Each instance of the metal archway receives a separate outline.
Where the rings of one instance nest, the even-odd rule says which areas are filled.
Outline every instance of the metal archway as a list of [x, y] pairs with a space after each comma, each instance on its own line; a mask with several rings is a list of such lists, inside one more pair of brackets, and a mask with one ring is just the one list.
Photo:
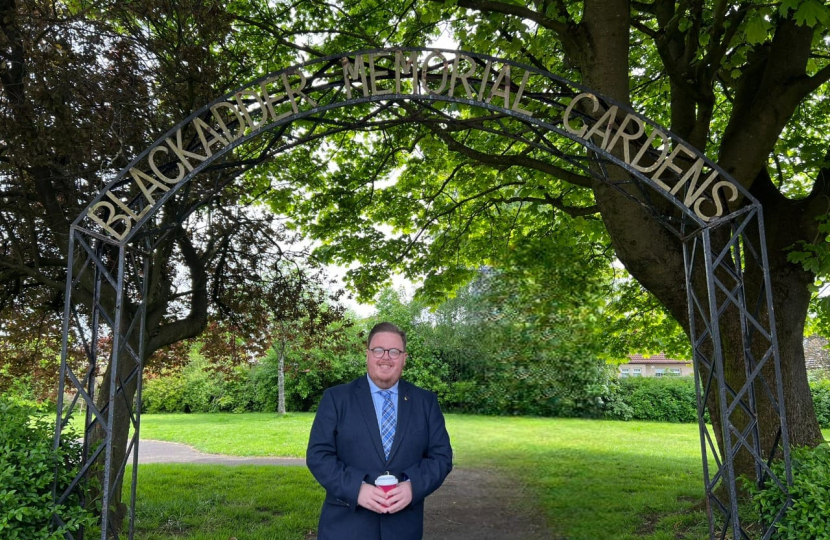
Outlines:
[[[103, 467], [100, 508], [102, 539], [133, 535], [141, 402], [141, 371], [145, 354], [149, 259], [171, 230], [222, 191], [235, 175], [196, 194], [182, 187], [236, 153], [256, 153], [249, 167], [298, 146], [349, 130], [379, 130], [406, 122], [432, 123], [443, 128], [472, 121], [462, 111], [477, 111], [474, 127], [509, 139], [565, 169], [574, 170], [608, 184], [639, 205], [682, 242], [696, 380], [703, 469], [711, 538], [769, 538], [790, 502], [790, 456], [761, 206], [747, 191], [699, 151], [632, 109], [538, 68], [476, 53], [441, 49], [403, 48], [343, 53], [299, 64], [264, 76], [208, 104], [165, 134], [120, 172], [73, 223], [69, 243], [56, 447], [67, 442], [61, 433], [80, 403], [85, 407], [83, 462], [70, 486], [54, 496], [60, 505]], [[786, 498], [774, 521], [755, 537], [744, 528], [738, 509], [735, 462], [740, 452], [747, 452], [755, 463], [756, 483], [777, 485]], [[741, 322], [746, 380], [739, 389], [729, 386], [724, 370], [720, 323], [726, 312], [737, 310]], [[115, 531], [109, 510], [130, 458], [132, 462], [128, 531]], [[123, 459], [114, 458], [113, 428], [117, 413], [133, 427]], [[750, 266], [763, 274], [764, 286], [757, 298], [747, 298], [743, 276]], [[174, 196], [184, 210], [166, 222], [158, 219], [159, 210]], [[757, 414], [760, 400], [774, 410], [779, 423], [761, 427]], [[723, 424], [717, 434], [704, 420], [708, 402], [718, 407]], [[80, 371], [67, 363], [69, 348], [82, 346], [88, 361]], [[95, 382], [100, 359], [112, 365], [110, 381]], [[783, 456], [786, 475], [781, 479], [769, 469], [772, 459]], [[95, 399], [103, 383], [109, 397], [101, 408]], [[766, 379], [761, 368], [774, 365], [775, 383]], [[92, 431], [103, 430], [100, 444], [92, 449]], [[256, 141], [267, 133], [272, 138], [264, 146]], [[54, 525], [63, 525], [62, 516], [55, 514]], [[130, 362], [128, 369], [118, 369], [118, 362]], [[126, 389], [130, 384], [136, 387], [134, 398]], [[102, 337], [112, 342], [102, 347]]]

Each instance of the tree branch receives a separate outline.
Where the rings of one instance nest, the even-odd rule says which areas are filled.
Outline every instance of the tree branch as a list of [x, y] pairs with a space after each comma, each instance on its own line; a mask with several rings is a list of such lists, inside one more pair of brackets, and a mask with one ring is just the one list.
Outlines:
[[594, 182], [592, 178], [576, 174], [546, 162], [525, 156], [516, 155], [488, 154], [473, 149], [459, 142], [453, 137], [436, 126], [431, 124], [427, 124], [428, 129], [435, 135], [447, 144], [450, 149], [476, 161], [503, 169], [515, 166], [530, 168], [548, 174], [571, 184], [592, 189]]
[[267, 32], [269, 36], [277, 42], [291, 49], [306, 52], [316, 57], [321, 57], [326, 56], [324, 52], [309, 46], [303, 46], [292, 42], [286, 39], [275, 29], [266, 24], [261, 21], [242, 15], [235, 14], [234, 18], [239, 21]]
[[190, 272], [193, 293], [191, 298], [189, 315], [170, 323], [159, 326], [158, 332], [150, 338], [147, 349], [148, 355], [161, 348], [184, 339], [197, 336], [207, 326], [208, 310], [207, 275], [205, 265], [192, 243], [183, 230], [179, 228], [179, 233], [176, 240], [183, 256], [184, 261]]
[[[537, 12], [517, 4], [508, 4], [493, 0], [458, 0], [457, 6], [485, 13], [498, 13], [515, 16], [521, 19], [528, 19], [538, 24], [563, 36], [568, 33], [568, 25], [547, 17]], [[437, 2], [444, 3], [444, 0], [430, 0]]]
[[495, 198], [491, 199], [492, 201], [506, 203], [527, 202], [548, 205], [564, 212], [573, 217], [582, 217], [598, 213], [600, 210], [597, 205], [592, 205], [588, 207], [580, 207], [570, 206], [565, 204], [562, 197], [553, 197], [546, 193], [544, 197], [523, 197]]

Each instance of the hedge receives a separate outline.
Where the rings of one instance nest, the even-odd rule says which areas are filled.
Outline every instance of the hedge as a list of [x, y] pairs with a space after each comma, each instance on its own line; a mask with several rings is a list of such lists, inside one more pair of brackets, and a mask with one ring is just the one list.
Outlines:
[[695, 385], [693, 377], [668, 376], [664, 377], [644, 378], [638, 377], [620, 379], [614, 386], [605, 408], [606, 417], [627, 420], [644, 420], [674, 422], [697, 422]]
[[[154, 378], [145, 383], [143, 395], [143, 411], [148, 413], [169, 412], [272, 412], [276, 410], [277, 390], [277, 370], [275, 361], [267, 361], [252, 368], [245, 366], [235, 368], [229, 373], [212, 371], [203, 360], [188, 365], [182, 373]], [[599, 415], [610, 419], [676, 422], [693, 422], [697, 421], [694, 377], [665, 376], [612, 379], [604, 386], [583, 387], [584, 400], [593, 395], [600, 395], [601, 409]], [[493, 384], [462, 380], [446, 384], [444, 388], [429, 388], [438, 393], [444, 407], [453, 412], [480, 414], [510, 414], [548, 416], [597, 416], [590, 411], [563, 406], [565, 400], [560, 396], [549, 397], [546, 392], [549, 387], [531, 384], [517, 377], [512, 386], [504, 382], [510, 378], [494, 377]], [[324, 388], [347, 381], [366, 371], [359, 358], [333, 364], [329, 370], [298, 369], [294, 367], [286, 373], [286, 397], [289, 410], [300, 411], [313, 410]], [[822, 428], [830, 428], [830, 380], [810, 382], [818, 421]], [[435, 366], [424, 366], [416, 375], [431, 371]], [[429, 381], [418, 379], [418, 383], [425, 386]]]

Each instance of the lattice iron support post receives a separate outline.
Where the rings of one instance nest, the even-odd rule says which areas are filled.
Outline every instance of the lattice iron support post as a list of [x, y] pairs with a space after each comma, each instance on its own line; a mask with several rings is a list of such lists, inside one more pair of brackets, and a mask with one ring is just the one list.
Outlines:
[[[139, 352], [138, 357], [139, 361], [137, 387], [135, 401], [135, 422], [132, 443], [132, 466], [130, 488], [130, 498], [129, 515], [130, 519], [129, 540], [133, 540], [135, 532], [135, 514], [139, 448], [140, 440], [140, 420], [142, 408], [143, 374], [143, 363], [146, 352], [146, 323], [148, 288], [148, 278], [150, 271], [150, 256], [139, 257], [142, 262], [142, 272], [138, 278], [140, 283], [136, 284], [140, 287], [142, 301], [140, 305]], [[145, 242], [148, 253], [153, 249], [148, 237]], [[125, 459], [129, 459], [130, 454], [129, 450]]]
[[107, 407], [106, 439], [105, 454], [104, 484], [102, 504], [102, 523], [101, 540], [107, 540], [109, 530], [115, 527], [109, 522], [112, 503], [111, 499], [116, 487], [112, 473], [113, 457], [113, 429], [115, 418], [120, 354], [123, 337], [122, 332], [123, 318], [125, 249], [123, 245], [118, 245], [119, 255], [117, 265], [117, 283], [115, 312], [113, 324], [112, 345], [110, 364], [109, 397]]
[[742, 538], [741, 534], [742, 530], [738, 502], [733, 448], [731, 442], [731, 419], [727, 411], [727, 383], [725, 377], [723, 361], [723, 345], [721, 340], [719, 318], [720, 313], [717, 300], [717, 289], [714, 283], [714, 271], [711, 233], [710, 229], [704, 229], [701, 236], [704, 248], [704, 259], [706, 274], [709, 314], [710, 318], [708, 326], [713, 349], [714, 371], [716, 376], [718, 397], [718, 405], [721, 421], [722, 448], [723, 458], [721, 472], [725, 479], [725, 484], [728, 497], [728, 512], [724, 529], [731, 528], [735, 539]]
[[[775, 323], [774, 306], [772, 294], [772, 286], [769, 268], [763, 213], [759, 208], [757, 217], [759, 236], [758, 248], [760, 257], [759, 263], [764, 275], [764, 289], [763, 293], [768, 307], [770, 333], [776, 383], [776, 390], [778, 409], [778, 413], [780, 417], [780, 431], [777, 436], [780, 440], [782, 456], [785, 466], [785, 481], [788, 494], [785, 505], [779, 512], [770, 528], [769, 537], [774, 525], [779, 522], [787, 508], [792, 504], [791, 489], [793, 483], [791, 453], [789, 431], [787, 423], [786, 408], [777, 333], [777, 328]], [[759, 485], [763, 485], [766, 481], [768, 467], [759, 467]], [[773, 446], [768, 464], [772, 459], [777, 446]], [[780, 479], [772, 477], [772, 479], [780, 484]]]
[[[80, 402], [85, 406], [84, 436], [80, 468], [67, 489], [57, 484], [58, 473], [52, 490], [55, 501], [61, 505], [77, 494], [82, 504], [94, 502], [85, 500], [91, 475], [98, 473], [103, 465], [103, 484], [100, 491], [100, 517], [101, 540], [120, 537], [111, 518], [113, 498], [122, 480], [126, 464], [132, 454], [133, 469], [130, 482], [129, 524], [128, 536], [134, 539], [135, 502], [141, 394], [141, 369], [145, 348], [147, 281], [149, 258], [127, 245], [118, 245], [73, 229], [70, 237], [63, 328], [64, 333], [62, 346], [57, 418], [54, 442], [54, 449], [75, 442], [66, 440], [63, 432]], [[125, 406], [132, 421], [133, 435], [129, 441], [123, 462], [114, 463], [114, 425], [118, 405]], [[108, 401], [99, 408], [96, 402], [98, 395], [96, 379], [100, 346], [99, 337], [112, 337], [109, 380], [100, 382], [109, 386]], [[77, 377], [69, 363], [70, 338], [73, 332], [83, 346], [86, 359], [83, 377]], [[136, 315], [129, 327], [125, 327], [128, 286], [128, 270], [133, 270], [133, 288], [139, 297]], [[73, 292], [82, 282], [92, 289], [90, 306], [78, 306], [73, 299]], [[129, 357], [135, 361], [136, 367], [125, 377], [120, 374], [119, 362]], [[110, 314], [102, 303], [102, 291], [105, 287], [116, 299]], [[127, 398], [126, 387], [136, 378], [135, 408]], [[139, 349], [137, 354], [128, 344], [135, 328], [139, 329]], [[94, 428], [102, 429], [103, 438], [95, 449], [91, 448]], [[82, 540], [88, 531], [65, 532], [67, 540]], [[104, 254], [107, 247], [116, 248], [118, 257], [107, 260]], [[56, 528], [64, 525], [63, 517], [55, 513], [51, 524]], [[67, 392], [75, 395], [70, 404], [66, 405], [64, 396]], [[109, 272], [108, 265], [116, 265], [116, 276]]]
[[[72, 303], [71, 301], [74, 263], [74, 230], [69, 234], [68, 253], [68, 266], [65, 290], [65, 304], [62, 325], [62, 340], [61, 363], [59, 373], [59, 382], [56, 406], [56, 426], [53, 444], [53, 450], [57, 451], [61, 445], [62, 440], [61, 436], [64, 425], [63, 413], [65, 388], [66, 388], [68, 343]], [[62, 494], [58, 493], [58, 480], [63, 463], [56, 463], [55, 479], [52, 492], [54, 501], [58, 501]], [[62, 524], [59, 516], [53, 514], [51, 526], [56, 529]], [[67, 422], [69, 417], [67, 414]]]
[[[719, 538], [752, 539], [742, 523], [736, 473], [736, 463], [739, 453], [746, 452], [753, 458], [757, 486], [772, 480], [786, 495], [786, 501], [758, 538], [768, 540], [790, 502], [791, 470], [779, 356], [760, 207], [749, 209], [732, 222], [702, 229], [683, 242], [691, 338], [694, 355], [697, 403], [710, 538]], [[723, 320], [737, 315], [740, 319], [745, 380], [737, 390], [731, 386], [724, 368], [724, 352], [720, 333]], [[757, 265], [763, 275], [763, 287], [756, 306], [748, 306], [744, 271], [750, 265]], [[758, 397], [768, 397], [778, 419], [778, 425], [760, 425], [758, 414]], [[704, 419], [706, 408], [715, 397], [721, 424], [717, 443]], [[786, 479], [778, 479], [769, 468], [776, 455], [779, 445], [784, 459]], [[776, 379], [774, 396], [761, 370], [769, 360], [773, 363]], [[714, 244], [713, 235], [719, 227], [731, 226], [730, 235], [724, 246]], [[776, 431], [771, 448], [763, 448], [764, 434], [761, 429]], [[759, 231], [759, 249], [753, 248], [753, 241], [747, 234], [748, 229]], [[705, 277], [706, 298], [700, 298], [694, 288]], [[756, 358], [754, 351], [763, 351], [761, 358]], [[745, 422], [739, 422], [736, 415], [744, 415]], [[766, 390], [758, 395], [756, 386]], [[710, 458], [714, 463], [714, 474], [711, 469]], [[706, 276], [695, 275], [703, 270]]]

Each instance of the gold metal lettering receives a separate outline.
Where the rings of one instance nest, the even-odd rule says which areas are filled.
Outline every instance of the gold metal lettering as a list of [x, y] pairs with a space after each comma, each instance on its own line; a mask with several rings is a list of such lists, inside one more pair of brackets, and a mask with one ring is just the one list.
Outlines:
[[290, 101], [295, 114], [299, 112], [297, 103], [302, 99], [303, 99], [313, 107], [317, 107], [317, 102], [305, 94], [303, 91], [307, 83], [307, 79], [301, 71], [296, 71], [292, 73], [299, 77], [299, 88], [293, 88], [288, 81], [287, 74], [283, 74], [282, 77], [286, 93]]
[[280, 105], [284, 101], [282, 100], [288, 101], [286, 93], [275, 93], [272, 95], [268, 87], [269, 84], [279, 81], [283, 83], [283, 88], [287, 87], [287, 80], [284, 73], [279, 77], [272, 77], [260, 83], [261, 93], [263, 100], [267, 106], [267, 109], [271, 116], [271, 122], [276, 122], [290, 115], [290, 111], [283, 112], [282, 114], [277, 114], [277, 110], [274, 105]]
[[667, 159], [663, 160], [660, 166], [652, 177], [651, 179], [656, 183], [667, 191], [671, 191], [671, 188], [659, 179], [660, 175], [668, 168], [679, 174], [683, 171], [679, 166], [673, 163], [674, 160], [681, 151], [690, 157], [696, 157], [688, 148], [681, 144], [679, 144]]
[[372, 95], [383, 95], [392, 93], [392, 89], [387, 89], [377, 88], [376, 83], [377, 78], [388, 75], [388, 71], [385, 70], [376, 72], [374, 61], [376, 57], [381, 57], [383, 54], [375, 53], [371, 53], [368, 55], [371, 92]]
[[[101, 201], [93, 206], [87, 213], [88, 217], [100, 225], [107, 232], [119, 240], [123, 239], [127, 235], [131, 229], [130, 216], [123, 214], [117, 214], [113, 205], [105, 201]], [[96, 215], [96, 211], [100, 208], [105, 208], [108, 212], [108, 219], [106, 222]], [[124, 222], [125, 229], [123, 233], [118, 232], [111, 226], [118, 221]]]
[[[644, 127], [640, 119], [630, 113], [626, 115], [626, 116], [614, 136], [608, 144], [605, 150], [610, 153], [612, 151], [618, 140], [623, 139], [623, 148], [624, 162], [631, 164], [629, 146], [629, 142], [637, 139], [644, 134]], [[638, 130], [633, 134], [629, 134], [625, 131], [628, 124], [633, 121], [636, 125]]]
[[205, 161], [207, 157], [190, 152], [184, 149], [183, 146], [181, 129], [178, 129], [176, 133], [176, 140], [175, 142], [168, 137], [166, 141], [168, 145], [173, 151], [188, 170], [192, 171], [194, 168], [187, 159], [190, 158], [201, 161]]
[[[196, 117], [192, 123], [197, 134], [202, 143], [203, 148], [208, 157], [213, 155], [211, 147], [214, 143], [219, 142], [226, 147], [229, 143], [227, 139], [216, 131], [209, 125], [200, 118]], [[204, 131], [206, 131], [213, 137], [209, 142], [206, 137]]]
[[715, 205], [715, 213], [709, 217], [701, 211], [700, 206], [706, 199], [701, 198], [696, 201], [694, 205], [695, 214], [705, 221], [708, 221], [714, 217], [718, 217], [723, 215], [724, 208], [719, 195], [718, 191], [723, 188], [727, 188], [732, 191], [732, 196], [727, 199], [730, 202], [735, 201], [738, 197], [738, 190], [734, 185], [727, 181], [719, 181], [712, 189], [713, 202]]
[[[243, 90], [236, 93], [235, 97], [240, 113], [244, 116], [247, 126], [254, 131], [268, 124], [268, 109], [259, 92], [248, 90]], [[257, 104], [256, 109], [249, 110], [246, 104], [243, 100], [243, 96], [253, 97]], [[251, 113], [259, 109], [261, 115], [258, 123], [253, 120]]]
[[511, 109], [515, 112], [529, 116], [533, 116], [533, 113], [527, 110], [519, 108], [519, 104], [525, 89], [525, 86], [529, 77], [530, 73], [529, 71], [525, 71], [523, 77], [512, 106]]
[[707, 187], [711, 184], [718, 175], [717, 171], [713, 171], [699, 188], [697, 186], [698, 181], [704, 165], [703, 159], [699, 158], [686, 172], [672, 189], [670, 193], [675, 196], [688, 181], [689, 185], [684, 199], [684, 203], [688, 208], [693, 204], [695, 200], [699, 198]]
[[148, 157], [148, 161], [151, 169], [157, 176], [161, 180], [169, 184], [176, 184], [185, 176], [185, 167], [180, 162], [176, 163], [178, 170], [178, 176], [175, 178], [170, 178], [162, 174], [155, 161], [155, 154], [158, 152], [170, 153], [166, 146], [159, 145], [151, 150]]
[[[467, 79], [475, 74], [477, 66], [473, 59], [465, 55], [457, 55], [453, 61], [453, 67], [450, 82], [450, 87], [448, 93], [449, 97], [453, 97], [457, 79], [461, 80], [463, 86], [465, 90], [468, 99], [474, 99], [473, 91], [470, 86]], [[461, 73], [459, 70], [459, 63], [462, 58], [467, 60], [471, 66], [466, 73]]]
[[412, 94], [418, 94], [418, 53], [413, 51], [409, 56], [404, 63], [403, 51], [395, 51], [395, 94], [401, 94], [401, 74], [409, 74], [412, 78]]
[[487, 83], [489, 78], [490, 72], [492, 65], [492, 61], [488, 60], [485, 66], [485, 69], [483, 74], [482, 79], [481, 85], [479, 91], [478, 98], [481, 102], [485, 100], [485, 94]]
[[[449, 66], [448, 62], [442, 53], [438, 52], [433, 52], [428, 55], [422, 64], [422, 70], [421, 79], [424, 83], [424, 86], [428, 94], [437, 95], [443, 92], [447, 84], [448, 72]], [[427, 77], [429, 65], [429, 61], [434, 57], [442, 60], [442, 78], [440, 86], [437, 90], [433, 90], [428, 87], [427, 81]]]
[[[666, 134], [660, 130], [655, 128], [651, 133], [648, 138], [635, 157], [629, 164], [640, 172], [650, 172], [658, 168], [664, 159], [665, 159], [669, 149], [668, 144], [666, 144]], [[652, 165], [645, 167], [638, 165], [639, 161], [652, 146], [652, 143], [657, 136], [659, 136], [662, 143], [661, 148], [661, 155]]]
[[[220, 129], [228, 140], [232, 142], [239, 138], [243, 134], [246, 123], [246, 121], [244, 117], [235, 104], [228, 102], [221, 102], [211, 106], [211, 112]], [[229, 110], [237, 120], [239, 127], [235, 133], [229, 128], [222, 117], [220, 110], [223, 108]]]
[[590, 128], [584, 137], [585, 140], [590, 140], [595, 135], [599, 134], [604, 124], [605, 128], [604, 133], [601, 134], [602, 138], [602, 144], [598, 146], [605, 151], [606, 146], [609, 141], [609, 137], [613, 128], [618, 107], [614, 105], [607, 110], [605, 114]]
[[[504, 108], [509, 109], [510, 107], [510, 64], [505, 64], [499, 71], [495, 81], [492, 86], [490, 96], [487, 100], [487, 103], [490, 103], [494, 97], [499, 96], [503, 98], [504, 102]], [[503, 90], [499, 92], [499, 87], [502, 83], [504, 85]]]
[[365, 97], [369, 97], [369, 85], [367, 84], [367, 80], [365, 66], [361, 55], [356, 55], [354, 67], [351, 67], [348, 57], [344, 57], [342, 60], [344, 80], [348, 99], [352, 99], [351, 84], [352, 80], [360, 79], [364, 96]]
[[563, 114], [563, 124], [566, 130], [571, 133], [576, 135], [578, 137], [582, 138], [588, 129], [587, 123], [583, 122], [583, 125], [581, 129], [576, 129], [570, 124], [569, 119], [573, 109], [580, 100], [587, 98], [593, 102], [593, 112], [597, 111], [599, 107], [599, 100], [592, 94], [586, 93], [582, 93], [573, 98]]
[[[158, 189], [167, 192], [170, 188], [149, 175], [135, 168], [131, 168], [129, 172], [136, 184], [137, 184], [147, 200], [150, 206], [155, 205], [155, 200], [151, 194]], [[142, 179], [148, 182], [151, 186], [149, 188], [143, 183]], [[129, 208], [122, 207], [125, 211], [130, 212]], [[121, 203], [119, 198], [115, 201]], [[112, 192], [108, 192], [108, 195], [112, 195]]]

